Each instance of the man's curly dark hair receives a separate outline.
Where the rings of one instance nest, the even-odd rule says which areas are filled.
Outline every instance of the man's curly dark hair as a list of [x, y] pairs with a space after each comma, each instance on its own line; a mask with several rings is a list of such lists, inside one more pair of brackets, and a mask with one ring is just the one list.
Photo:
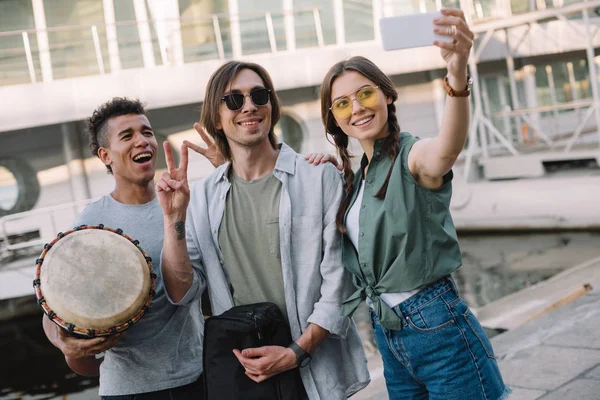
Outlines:
[[[133, 100], [119, 97], [116, 97], [111, 100], [103, 104], [94, 111], [88, 122], [89, 147], [93, 155], [98, 156], [98, 149], [101, 147], [108, 147], [108, 140], [107, 133], [108, 121], [112, 118], [124, 115], [134, 114], [141, 115], [147, 115], [144, 104], [137, 99]], [[110, 166], [106, 165], [109, 174], [113, 174]]]

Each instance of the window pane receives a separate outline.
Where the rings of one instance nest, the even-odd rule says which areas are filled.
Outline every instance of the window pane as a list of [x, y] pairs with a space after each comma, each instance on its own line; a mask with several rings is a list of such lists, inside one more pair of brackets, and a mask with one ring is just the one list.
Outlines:
[[100, 73], [92, 34], [92, 25], [96, 26], [99, 35], [101, 52], [103, 53], [102, 62], [108, 66], [108, 60], [104, 58], [108, 55], [105, 37], [103, 5], [101, 1], [89, 0], [50, 0], [44, 2], [47, 28], [70, 26], [74, 28], [53, 30], [49, 29], [48, 36], [53, 69], [53, 75], [56, 79]]
[[[15, 34], [6, 36], [0, 36], [0, 85], [5, 85], [23, 83], [29, 83], [30, 79], [24, 44], [22, 35], [18, 31], [31, 29], [35, 29], [31, 0], [2, 0], [0, 3], [0, 27], [3, 32], [13, 31], [17, 31]], [[41, 74], [39, 71], [39, 54], [37, 50], [37, 40], [35, 34], [30, 33], [28, 36], [31, 48], [34, 67], [36, 70], [36, 79], [41, 80]]]

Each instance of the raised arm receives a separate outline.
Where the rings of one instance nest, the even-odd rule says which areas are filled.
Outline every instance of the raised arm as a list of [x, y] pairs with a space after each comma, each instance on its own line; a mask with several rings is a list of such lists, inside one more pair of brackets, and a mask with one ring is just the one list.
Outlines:
[[175, 303], [185, 303], [194, 297], [199, 287], [199, 280], [192, 267], [187, 250], [185, 226], [187, 208], [190, 198], [190, 191], [187, 180], [188, 150], [184, 144], [181, 148], [181, 158], [179, 167], [175, 168], [172, 152], [169, 144], [165, 141], [164, 148], [168, 170], [162, 176], [157, 185], [157, 195], [163, 211], [164, 219], [164, 236], [161, 267], [166, 290], [169, 298]]
[[[468, 97], [455, 97], [447, 96], [439, 135], [434, 138], [423, 139], [415, 143], [409, 155], [408, 162], [411, 173], [421, 185], [431, 188], [436, 188], [442, 185], [442, 177], [450, 171], [464, 146], [469, 126], [470, 110]], [[473, 43], [474, 34], [469, 28], [465, 20], [464, 13], [459, 9], [442, 9], [443, 16], [436, 20], [435, 33], [455, 38], [452, 43], [437, 41], [433, 44], [441, 48], [441, 54], [447, 65], [449, 86], [457, 91], [463, 91], [467, 86], [467, 67], [469, 54]]]

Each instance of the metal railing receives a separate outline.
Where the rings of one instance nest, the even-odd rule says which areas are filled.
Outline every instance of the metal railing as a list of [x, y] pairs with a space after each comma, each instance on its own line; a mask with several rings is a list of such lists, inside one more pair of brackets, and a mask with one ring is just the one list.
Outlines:
[[[426, 12], [445, 7], [461, 7], [473, 23], [513, 15], [510, 0], [421, 0], [417, 2], [405, 0], [344, 1], [334, 21], [323, 22], [320, 8], [310, 8], [285, 11], [233, 15], [227, 14], [213, 14], [198, 18], [151, 19], [91, 25], [66, 26], [5, 32], [0, 32], [0, 43], [5, 39], [9, 47], [0, 49], [0, 85], [20, 84], [109, 73], [131, 68], [149, 68], [159, 65], [175, 65], [206, 60], [222, 60], [254, 54], [294, 50], [305, 47], [323, 47], [328, 44], [345, 46], [347, 42], [371, 40], [378, 37], [376, 20], [380, 17], [415, 12]], [[354, 23], [351, 28], [344, 25], [344, 13], [353, 22], [359, 14], [364, 26], [358, 27]], [[573, 0], [555, 0], [553, 5], [558, 6], [574, 2]], [[338, 30], [338, 24], [342, 25], [342, 30], [351, 34], [348, 41]], [[538, 9], [547, 8], [545, 1], [538, 1], [534, 4]], [[514, 12], [530, 12], [529, 8], [518, 8]]]
[[[474, 31], [481, 35], [481, 39], [474, 45], [472, 54], [469, 60], [469, 70], [474, 79], [474, 109], [468, 139], [468, 145], [464, 155], [466, 161], [463, 176], [467, 181], [475, 156], [484, 159], [498, 155], [512, 154], [516, 156], [522, 153], [518, 148], [523, 142], [523, 135], [513, 135], [514, 127], [531, 129], [537, 139], [543, 141], [546, 147], [556, 151], [561, 147], [564, 152], [570, 152], [575, 144], [580, 139], [592, 115], [596, 116], [593, 131], [595, 137], [585, 139], [600, 148], [600, 95], [597, 69], [592, 41], [599, 28], [592, 29], [593, 24], [590, 20], [590, 12], [600, 7], [600, 0], [594, 0], [571, 2], [557, 0], [563, 7], [543, 9], [508, 19], [487, 22], [474, 26]], [[511, 28], [524, 25], [531, 26], [547, 20], [558, 20], [578, 34], [585, 47], [592, 98], [589, 100], [531, 108], [523, 107], [520, 102], [515, 74], [514, 49], [515, 44], [508, 41], [506, 31]], [[506, 67], [509, 83], [509, 91], [514, 110], [492, 113], [486, 112], [478, 69], [478, 64], [483, 51], [497, 31], [504, 31], [503, 43], [506, 56]], [[555, 138], [540, 126], [538, 115], [543, 112], [556, 112], [560, 110], [579, 110], [587, 107], [586, 113], [577, 123], [567, 138]], [[492, 121], [494, 118], [503, 120], [503, 127], [498, 129]], [[574, 25], [573, 20], [583, 24], [582, 29]], [[524, 39], [524, 34], [516, 45], [517, 48]]]
[[[81, 211], [88, 205], [97, 199], [88, 199], [80, 201], [32, 210], [5, 216], [0, 218], [0, 259], [13, 252], [28, 248], [40, 246], [52, 240], [59, 231], [68, 229]], [[19, 237], [36, 231], [38, 232], [37, 238], [23, 241], [19, 240]]]
[[[294, 44], [286, 43], [284, 20], [288, 13], [282, 11], [238, 15], [235, 21], [227, 14], [214, 14], [198, 18], [147, 20], [152, 27], [149, 38], [139, 34], [140, 21], [123, 21], [112, 24], [67, 26], [35, 30], [0, 32], [0, 41], [8, 37], [16, 44], [14, 38], [19, 37], [19, 46], [0, 49], [0, 85], [27, 83], [115, 72], [119, 69], [150, 67], [158, 65], [174, 65], [205, 60], [222, 60], [254, 54], [266, 53], [305, 47], [307, 42], [312, 47], [324, 47], [326, 42], [319, 8], [294, 10], [293, 15], [295, 21], [293, 29], [300, 34]], [[174, 22], [178, 28], [159, 35], [155, 25]], [[233, 37], [231, 23], [237, 24], [243, 33], [238, 37]], [[48, 36], [47, 46], [37, 42], [40, 32]]]

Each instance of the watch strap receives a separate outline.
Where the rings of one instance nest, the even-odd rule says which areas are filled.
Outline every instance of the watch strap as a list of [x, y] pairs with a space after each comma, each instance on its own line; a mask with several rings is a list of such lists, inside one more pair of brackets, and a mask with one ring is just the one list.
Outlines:
[[303, 367], [309, 364], [312, 359], [311, 355], [303, 350], [294, 340], [288, 347], [295, 353], [297, 359], [297, 363], [298, 367]]

